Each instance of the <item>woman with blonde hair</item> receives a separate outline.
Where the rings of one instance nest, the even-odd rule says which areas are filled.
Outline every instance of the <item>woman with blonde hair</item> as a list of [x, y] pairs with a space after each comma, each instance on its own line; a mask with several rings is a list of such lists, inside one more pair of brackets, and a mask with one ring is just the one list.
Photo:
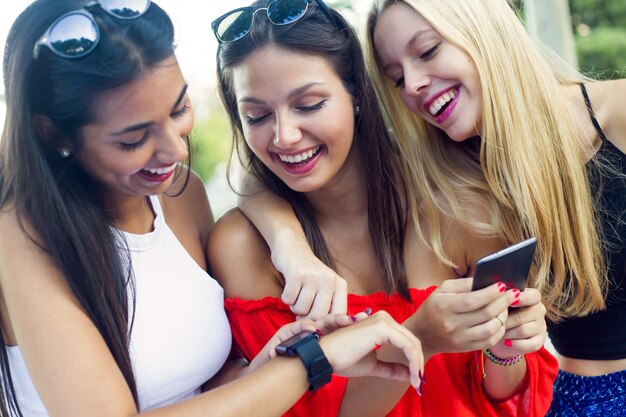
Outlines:
[[[529, 234], [538, 237], [537, 263], [529, 284], [539, 289], [548, 310], [549, 333], [558, 354], [561, 371], [555, 384], [554, 401], [549, 415], [608, 415], [626, 405], [626, 337], [621, 329], [626, 321], [626, 155], [626, 112], [623, 105], [626, 81], [591, 82], [536, 46], [506, 0], [453, 0], [445, 2], [376, 0], [368, 17], [366, 41], [374, 82], [405, 160], [410, 193], [423, 209], [413, 216], [425, 216], [437, 223], [443, 212], [437, 203], [441, 196], [455, 217], [473, 229], [500, 236], [504, 241], [516, 241]], [[487, 224], [473, 223], [465, 209], [468, 200], [479, 201], [491, 221]], [[446, 259], [437, 229], [421, 230], [417, 231], [442, 259]]]

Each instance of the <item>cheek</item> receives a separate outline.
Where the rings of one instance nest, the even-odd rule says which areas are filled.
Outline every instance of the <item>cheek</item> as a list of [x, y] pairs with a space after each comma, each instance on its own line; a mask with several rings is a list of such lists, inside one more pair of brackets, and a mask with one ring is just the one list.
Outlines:
[[180, 135], [181, 137], [185, 137], [189, 135], [193, 129], [195, 117], [191, 108], [189, 111], [181, 121], [180, 126]]
[[409, 111], [419, 116], [419, 110], [420, 110], [417, 104], [417, 100], [414, 98], [410, 96], [403, 90], [402, 94], [401, 92], [401, 97], [403, 102]]
[[249, 129], [244, 128], [243, 132], [246, 144], [258, 158], [263, 158], [271, 141], [271, 137], [269, 140], [265, 137], [268, 135], [264, 132], [267, 129], [259, 129], [257, 128]]

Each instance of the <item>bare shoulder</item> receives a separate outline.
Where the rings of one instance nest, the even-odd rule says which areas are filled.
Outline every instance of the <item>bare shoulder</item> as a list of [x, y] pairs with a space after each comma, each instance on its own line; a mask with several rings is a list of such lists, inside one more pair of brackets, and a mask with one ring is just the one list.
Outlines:
[[11, 207], [0, 209], [0, 304], [2, 316], [2, 328], [9, 343], [15, 343], [12, 321], [21, 318], [21, 313], [38, 310], [44, 310], [52, 305], [44, 300], [58, 298], [73, 302], [69, 289], [64, 281], [60, 271], [45, 251], [36, 242], [40, 239], [26, 218], [18, 218], [17, 212]]
[[442, 215], [442, 244], [457, 266], [459, 274], [463, 276], [472, 276], [475, 268], [476, 261], [482, 257], [498, 250], [505, 246], [500, 237], [490, 234], [486, 231], [487, 227], [492, 221], [489, 212], [485, 209], [486, 205], [478, 198], [461, 202], [467, 221], [462, 221], [452, 215], [452, 211], [449, 207]]
[[163, 211], [168, 223], [176, 233], [179, 230], [193, 230], [199, 235], [201, 242], [206, 242], [210, 230], [214, 222], [213, 215], [203, 181], [194, 171], [190, 170], [188, 180], [185, 174], [172, 185], [172, 189], [167, 193], [170, 195], [163, 195], [162, 199]]
[[238, 297], [244, 299], [258, 299], [269, 296], [279, 297], [282, 292], [282, 278], [272, 263], [269, 249], [265, 241], [255, 227], [243, 214], [239, 209], [234, 208], [223, 215], [216, 223], [210, 233], [207, 246], [207, 257], [211, 274], [223, 286], [226, 297]]
[[626, 79], [617, 79], [597, 82], [588, 84], [591, 98], [594, 109], [605, 134], [616, 146], [626, 153], [626, 106], [624, 100], [626, 96]]
[[[89, 415], [95, 404], [108, 404], [105, 398], [116, 398], [115, 404], [107, 405], [104, 415], [130, 415], [134, 407], [130, 393], [121, 373], [100, 333], [74, 295], [60, 269], [47, 253], [33, 241], [38, 239], [27, 219], [23, 218], [19, 222], [16, 212], [11, 209], [1, 209], [0, 214], [0, 304], [2, 329], [7, 345], [19, 345], [30, 374], [36, 376], [38, 394], [51, 415]], [[81, 398], [78, 402], [64, 401], [68, 398]]]
[[18, 259], [23, 259], [43, 253], [33, 241], [37, 236], [31, 229], [26, 219], [18, 219], [17, 213], [13, 207], [6, 207], [0, 210], [0, 277], [13, 276], [7, 273], [6, 269], [11, 267], [16, 263]]

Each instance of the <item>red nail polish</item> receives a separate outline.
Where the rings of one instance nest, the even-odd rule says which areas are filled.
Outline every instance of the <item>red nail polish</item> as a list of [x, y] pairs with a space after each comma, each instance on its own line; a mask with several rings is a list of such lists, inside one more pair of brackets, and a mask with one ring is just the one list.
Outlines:
[[498, 288], [500, 292], [500, 293], [504, 293], [506, 290], [506, 284], [505, 284], [501, 282], [498, 283]]
[[504, 341], [504, 345], [507, 347], [511, 347], [512, 345], [512, 341], [508, 339], [505, 339]]
[[517, 298], [515, 301], [510, 304], [513, 306], [515, 306], [519, 304], [520, 302], [519, 298], [518, 300]]

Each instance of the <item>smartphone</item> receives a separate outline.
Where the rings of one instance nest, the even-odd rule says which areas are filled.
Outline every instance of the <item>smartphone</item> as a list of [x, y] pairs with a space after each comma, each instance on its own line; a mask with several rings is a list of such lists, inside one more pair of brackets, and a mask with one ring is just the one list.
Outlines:
[[507, 289], [516, 288], [523, 291], [526, 286], [527, 277], [531, 266], [536, 246], [536, 238], [533, 237], [486, 256], [477, 261], [472, 290], [476, 290], [484, 288], [497, 282], [502, 282], [506, 284]]

